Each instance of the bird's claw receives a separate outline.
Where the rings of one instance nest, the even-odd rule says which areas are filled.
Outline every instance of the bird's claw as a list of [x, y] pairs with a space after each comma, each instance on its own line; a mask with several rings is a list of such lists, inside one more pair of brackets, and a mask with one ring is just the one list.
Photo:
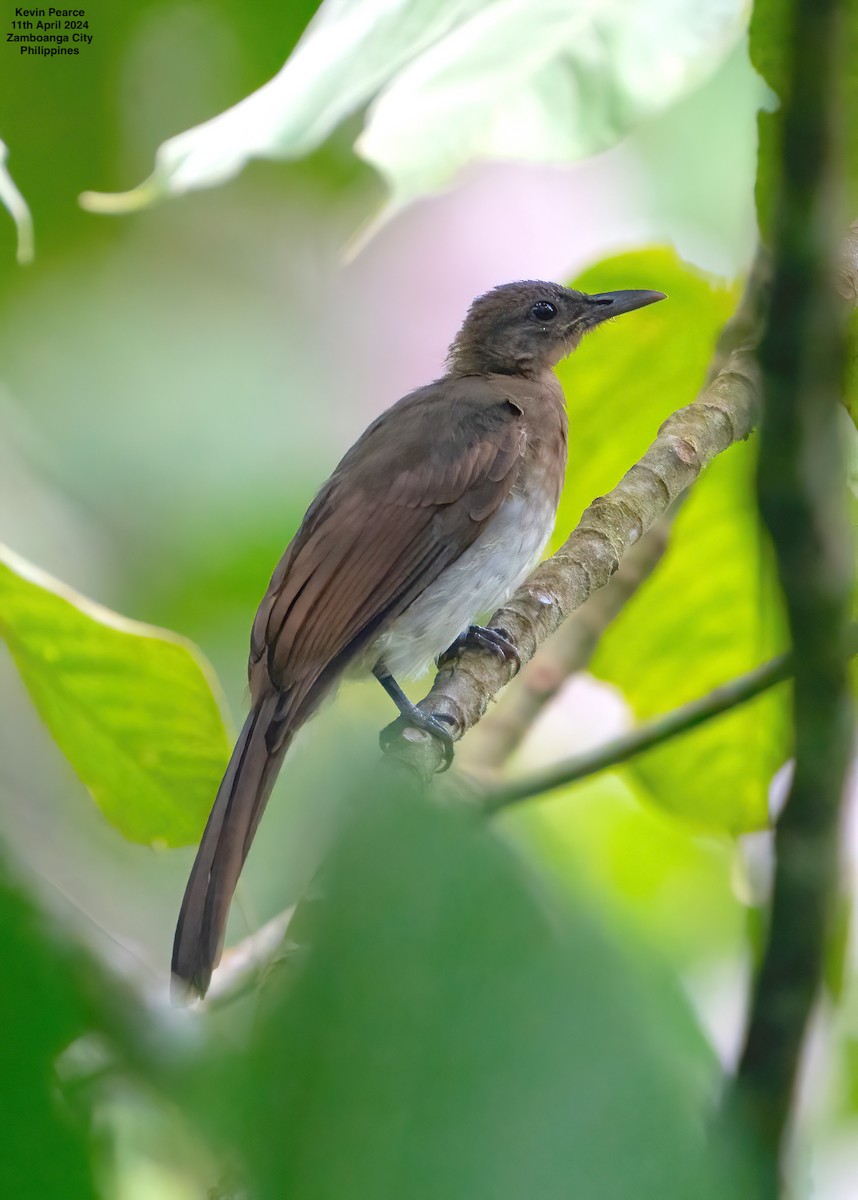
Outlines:
[[521, 658], [518, 650], [511, 640], [507, 630], [501, 628], [470, 625], [467, 630], [454, 641], [451, 646], [438, 657], [436, 664], [439, 668], [458, 658], [462, 651], [470, 646], [477, 646], [489, 649], [496, 654], [505, 662], [514, 662], [517, 672], [521, 666]]
[[402, 715], [380, 731], [379, 743], [383, 752], [387, 751], [396, 738], [408, 728], [417, 728], [428, 732], [441, 743], [443, 754], [443, 764], [439, 769], [439, 774], [448, 770], [452, 763], [454, 755], [454, 742], [450, 733], [443, 723], [447, 721], [452, 724], [452, 719], [442, 714], [424, 714], [417, 708], [413, 713]]

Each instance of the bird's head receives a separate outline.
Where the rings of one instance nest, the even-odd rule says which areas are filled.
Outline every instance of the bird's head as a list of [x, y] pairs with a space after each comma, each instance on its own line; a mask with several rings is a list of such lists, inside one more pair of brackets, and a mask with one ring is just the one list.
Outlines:
[[501, 285], [474, 300], [460, 330], [450, 348], [448, 359], [450, 370], [457, 375], [490, 373], [534, 375], [553, 366], [578, 346], [583, 335], [604, 321], [667, 298], [662, 292], [643, 290], [628, 290], [589, 295], [551, 282], [521, 281]]

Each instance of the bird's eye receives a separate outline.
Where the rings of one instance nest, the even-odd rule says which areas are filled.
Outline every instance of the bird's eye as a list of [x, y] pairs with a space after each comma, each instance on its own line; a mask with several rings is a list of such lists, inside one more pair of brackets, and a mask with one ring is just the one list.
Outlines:
[[531, 308], [530, 313], [537, 321], [544, 322], [552, 320], [557, 314], [557, 309], [555, 305], [546, 301], [537, 301]]

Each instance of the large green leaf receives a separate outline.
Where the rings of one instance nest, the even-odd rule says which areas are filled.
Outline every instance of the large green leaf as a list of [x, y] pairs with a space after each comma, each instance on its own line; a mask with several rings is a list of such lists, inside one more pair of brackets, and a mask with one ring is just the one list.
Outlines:
[[182, 845], [198, 840], [229, 752], [229, 738], [221, 711], [218, 685], [210, 667], [192, 644], [168, 632], [124, 618], [93, 603], [35, 568], [0, 546], [0, 635], [6, 642], [40, 716], [109, 821], [126, 837], [137, 842]]
[[[699, 696], [745, 672], [784, 648], [783, 626], [774, 583], [768, 570], [753, 505], [754, 446], [736, 446], [711, 465], [674, 523], [669, 551], [648, 585], [636, 595], [600, 644], [592, 666], [596, 674], [620, 686], [638, 719], [651, 718]], [[789, 755], [787, 689], [781, 688], [637, 759], [634, 769], [660, 804], [694, 821], [736, 832], [764, 827], [768, 820], [767, 795], [772, 776]]]
[[527, 0], [490, 4], [403, 70], [374, 102], [357, 150], [380, 170], [391, 190], [390, 210], [446, 184], [463, 165], [476, 157], [571, 162], [608, 147], [634, 127], [701, 83], [734, 46], [744, 26], [746, 4], [651, 0], [646, 4], [553, 0], [534, 5]]
[[582, 0], [572, 5], [562, 0], [406, 0], [327, 0], [277, 77], [222, 114], [165, 142], [158, 150], [154, 175], [137, 189], [122, 196], [86, 195], [85, 205], [113, 212], [146, 204], [163, 195], [219, 183], [235, 175], [251, 157], [297, 158], [317, 148], [343, 119], [372, 102], [355, 149], [381, 172], [390, 188], [388, 214], [411, 199], [445, 185], [465, 162], [482, 157], [571, 160], [607, 147], [644, 118], [663, 109], [710, 74], [734, 46], [745, 25], [745, 0], [653, 0], [644, 6], [629, 0]]
[[738, 293], [732, 288], [716, 285], [680, 261], [672, 250], [648, 249], [604, 259], [577, 278], [572, 285], [592, 293], [625, 288], [653, 288], [667, 293], [668, 300], [622, 317], [597, 330], [557, 369], [566, 394], [569, 417], [569, 466], [556, 527], [555, 546], [563, 541], [593, 498], [610, 490], [652, 442], [662, 421], [681, 406], [693, 400], [705, 374], [719, 331], [734, 309]]
[[[656, 572], [604, 637], [591, 667], [597, 675], [619, 686], [639, 720], [656, 716], [753, 667], [781, 646], [781, 627], [775, 589], [762, 556], [753, 497], [753, 449], [751, 444], [734, 448], [708, 468], [675, 522], [669, 551]], [[715, 287], [663, 251], [648, 251], [610, 259], [575, 282], [589, 292], [636, 286], [660, 288], [669, 294], [666, 302], [623, 318], [579, 350], [562, 369], [570, 416], [570, 465], [557, 536], [561, 541], [588, 501], [610, 489], [653, 439], [663, 418], [694, 398], [709, 362], [717, 333], [733, 307], [736, 293]], [[643, 757], [634, 769], [660, 804], [693, 820], [734, 831], [765, 825], [767, 787], [773, 773], [787, 755], [783, 722], [785, 697], [781, 690]]]
[[325, 896], [310, 907], [296, 936], [307, 948], [285, 993], [268, 999], [250, 1047], [240, 1050], [244, 1087], [212, 1087], [210, 1103], [221, 1106], [225, 1130], [247, 1155], [260, 1200], [288, 1195], [296, 1200], [401, 1200], [519, 1200], [524, 1197], [600, 1200], [683, 1200], [730, 1194], [703, 1136], [703, 1119], [718, 1070], [672, 978], [628, 947], [621, 947], [583, 906], [561, 904], [495, 828], [458, 809], [425, 806], [404, 795], [378, 795], [378, 778], [355, 790], [351, 811], [357, 816], [328, 863]]

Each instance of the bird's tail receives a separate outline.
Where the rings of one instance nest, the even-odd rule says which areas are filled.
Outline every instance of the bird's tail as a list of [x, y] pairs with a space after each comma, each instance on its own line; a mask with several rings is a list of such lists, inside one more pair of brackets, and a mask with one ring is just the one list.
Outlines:
[[261, 699], [251, 711], [239, 736], [214, 802], [186, 888], [178, 919], [173, 946], [172, 972], [183, 988], [204, 995], [221, 954], [230, 905], [242, 867], [292, 734], [277, 736], [275, 751], [269, 751], [267, 734], [276, 720], [277, 694], [269, 694]]

